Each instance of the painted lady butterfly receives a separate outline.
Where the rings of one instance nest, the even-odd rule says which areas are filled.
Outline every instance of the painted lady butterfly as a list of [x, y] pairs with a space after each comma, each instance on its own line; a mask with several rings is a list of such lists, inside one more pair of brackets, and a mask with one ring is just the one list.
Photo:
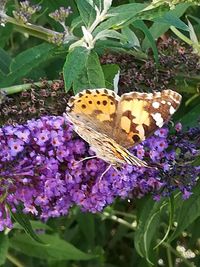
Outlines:
[[115, 92], [104, 88], [100, 89], [85, 90], [70, 98], [67, 107], [67, 118], [73, 123], [75, 131], [86, 141], [91, 145], [91, 149], [95, 152], [97, 156], [115, 167], [125, 163], [131, 165], [148, 167], [147, 163], [139, 159], [130, 153], [127, 149], [143, 141], [151, 135], [166, 122], [167, 122], [179, 106], [182, 98], [180, 94], [171, 90], [163, 90], [162, 92], [146, 93], [131, 92], [123, 94], [120, 98]]

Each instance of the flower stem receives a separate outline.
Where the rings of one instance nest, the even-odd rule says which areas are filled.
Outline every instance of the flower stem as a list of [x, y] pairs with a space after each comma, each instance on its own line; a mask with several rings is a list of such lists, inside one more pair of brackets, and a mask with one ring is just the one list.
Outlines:
[[130, 214], [123, 212], [115, 210], [112, 210], [113, 213], [119, 215], [129, 218], [136, 219], [136, 216], [132, 214]]
[[[50, 42], [51, 38], [57, 36], [59, 36], [58, 37], [62, 35], [62, 32], [58, 32], [50, 29], [45, 28], [41, 26], [35, 25], [31, 23], [22, 23], [17, 20], [14, 18], [5, 14], [2, 12], [0, 12], [0, 17], [1, 17], [6, 20], [5, 21], [15, 25], [19, 31], [24, 33], [25, 32], [40, 39], [42, 39], [48, 42]], [[68, 32], [68, 36], [65, 36], [64, 40], [65, 40], [66, 43], [69, 40], [76, 39], [76, 37], [72, 35], [74, 34]], [[66, 35], [66, 32], [65, 34]]]
[[132, 230], [135, 230], [135, 226], [134, 226], [126, 221], [114, 215], [112, 215], [107, 212], [103, 212], [103, 215], [107, 218], [119, 223], [127, 227]]
[[175, 266], [173, 264], [172, 258], [171, 251], [169, 248], [169, 247], [166, 248], [167, 252], [168, 266], [171, 267]]
[[20, 267], [25, 267], [25, 265], [21, 263], [18, 259], [9, 253], [7, 253], [7, 259], [15, 265], [15, 266]]
[[[15, 93], [19, 93], [26, 90], [30, 89], [32, 85], [33, 86], [34, 85], [39, 87], [43, 86], [43, 82], [36, 82], [34, 83], [30, 83], [17, 85], [4, 88], [0, 88], [8, 95], [10, 95]], [[54, 82], [52, 81], [49, 81], [45, 82], [49, 84], [47, 85], [51, 85]]]

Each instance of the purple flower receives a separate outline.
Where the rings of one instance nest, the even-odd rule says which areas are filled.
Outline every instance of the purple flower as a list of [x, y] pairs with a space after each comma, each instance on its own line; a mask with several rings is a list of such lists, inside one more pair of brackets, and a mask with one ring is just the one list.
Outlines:
[[183, 199], [186, 200], [187, 199], [191, 196], [192, 192], [187, 190], [187, 189], [184, 188], [183, 191]]
[[10, 154], [11, 156], [15, 156], [24, 149], [24, 142], [19, 139], [10, 138], [8, 141], [8, 146], [10, 149]]
[[100, 212], [106, 206], [112, 203], [116, 197], [127, 198], [135, 197], [140, 198], [147, 194], [151, 193], [154, 199], [159, 200], [162, 196], [167, 196], [177, 189], [181, 191], [184, 199], [188, 198], [200, 172], [200, 168], [191, 166], [190, 161], [195, 159], [199, 149], [194, 137], [200, 134], [200, 129], [197, 127], [185, 133], [180, 131], [170, 136], [167, 128], [160, 129], [151, 137], [142, 143], [131, 149], [132, 153], [142, 159], [146, 160], [152, 168], [138, 168], [130, 165], [122, 166], [120, 171], [112, 168], [101, 178], [102, 174], [108, 166], [105, 162], [97, 158], [93, 159], [81, 160], [94, 154], [84, 140], [73, 133], [72, 125], [62, 117], [57, 116], [46, 116], [36, 120], [29, 120], [25, 125], [5, 126], [0, 129], [0, 196], [2, 200], [0, 204], [0, 230], [12, 226], [9, 212], [6, 207], [7, 204], [16, 213], [16, 205], [23, 204], [23, 212], [33, 214], [45, 220], [51, 217], [65, 216], [73, 205], [79, 205], [83, 211]]
[[35, 135], [34, 139], [39, 146], [43, 146], [45, 145], [45, 141], [46, 142], [49, 140], [50, 136], [50, 132], [48, 130], [44, 129], [44, 130], [39, 131], [35, 133]]
[[73, 145], [73, 149], [72, 147], [74, 153], [76, 154], [80, 154], [81, 155], [85, 153], [86, 152], [86, 148], [85, 143], [81, 140], [77, 140], [74, 142], [70, 144]]
[[56, 158], [61, 162], [65, 162], [63, 161], [68, 159], [68, 156], [70, 156], [70, 152], [69, 149], [64, 146], [61, 145], [57, 147], [56, 152]]
[[154, 149], [156, 148], [152, 148], [152, 149], [149, 153], [149, 155], [151, 159], [153, 162], [157, 162], [161, 157], [161, 154], [156, 150]]
[[24, 129], [23, 125], [22, 127], [21, 127], [14, 132], [15, 136], [24, 142], [27, 143], [29, 142], [30, 131], [28, 129]]
[[88, 160], [86, 163], [86, 170], [92, 174], [90, 175], [94, 174], [95, 176], [95, 174], [98, 170], [98, 160], [94, 159], [90, 159], [92, 160]]
[[52, 132], [51, 130], [51, 142], [52, 146], [56, 147], [60, 147], [58, 146], [62, 145], [63, 141], [64, 141], [63, 136], [63, 131], [57, 131], [53, 130]]
[[182, 131], [182, 124], [180, 122], [175, 125], [175, 130], [178, 132]]
[[137, 150], [136, 154], [139, 159], [143, 159], [145, 154], [144, 146], [139, 144], [138, 146], [137, 144], [136, 150]]
[[154, 134], [156, 136], [163, 137], [161, 138], [166, 138], [168, 136], [169, 130], [166, 128], [161, 128], [157, 130]]

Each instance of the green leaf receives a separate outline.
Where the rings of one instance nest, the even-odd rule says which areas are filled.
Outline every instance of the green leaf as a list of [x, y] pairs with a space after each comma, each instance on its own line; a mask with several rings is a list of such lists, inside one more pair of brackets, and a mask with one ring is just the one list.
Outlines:
[[0, 49], [0, 70], [3, 74], [7, 74], [9, 73], [9, 69], [11, 61], [11, 58], [6, 51], [1, 48]]
[[138, 38], [134, 32], [128, 27], [123, 27], [121, 31], [124, 36], [125, 36], [128, 42], [131, 46], [132, 47], [140, 47], [140, 43]]
[[6, 77], [0, 84], [0, 88], [1, 87], [9, 86], [30, 74], [33, 70], [39, 67], [41, 67], [41, 64], [46, 64], [47, 60], [51, 58], [53, 54], [55, 49], [54, 45], [44, 43], [26, 50], [15, 57], [12, 61], [10, 67], [10, 72]]
[[167, 5], [160, 5], [160, 6], [149, 9], [149, 10], [145, 8], [145, 9], [140, 12], [136, 15], [135, 19], [140, 20], [155, 20], [153, 19], [158, 18], [164, 16], [165, 13], [169, 11], [169, 6]]
[[17, 211], [18, 212], [14, 213], [11, 210], [11, 214], [14, 220], [20, 224], [25, 232], [34, 240], [37, 242], [42, 243], [44, 242], [38, 237], [38, 236], [33, 229], [29, 220], [27, 216], [28, 215], [25, 215], [22, 211], [20, 207], [16, 207]]
[[170, 242], [180, 235], [183, 231], [197, 219], [200, 215], [200, 185], [199, 182], [195, 188], [194, 187], [193, 193], [190, 197], [190, 198], [184, 201], [182, 199], [181, 203], [175, 211], [176, 216], [175, 221], [177, 222], [177, 226], [174, 232], [169, 239], [169, 243]]
[[77, 217], [77, 222], [78, 220], [79, 227], [84, 236], [85, 241], [86, 239], [86, 244], [89, 248], [94, 247], [95, 239], [95, 218], [93, 214], [88, 213], [84, 213], [80, 212]]
[[[6, 76], [0, 69], [0, 81], [4, 80]], [[1, 87], [0, 90], [2, 89]]]
[[173, 26], [180, 29], [185, 31], [189, 31], [189, 27], [182, 21], [176, 16], [169, 12], [166, 14], [161, 18], [156, 18], [154, 21], [158, 23], [168, 24], [166, 25], [170, 26]]
[[[31, 226], [33, 230], [39, 230], [37, 229], [41, 230], [45, 230], [52, 231], [52, 228], [48, 226], [49, 225], [43, 223], [40, 221], [38, 221], [30, 220]], [[15, 229], [24, 229], [23, 226], [16, 222], [13, 227]]]
[[159, 64], [158, 53], [158, 51], [154, 40], [152, 35], [151, 34], [151, 33], [146, 25], [143, 21], [138, 20], [134, 22], [133, 21], [133, 25], [137, 28], [138, 28], [143, 31], [145, 35], [148, 39], [151, 47], [153, 51], [155, 62], [156, 60], [157, 65]]
[[135, 240], [135, 247], [140, 256], [145, 257], [147, 261], [151, 264], [152, 264], [152, 260], [150, 256], [151, 256], [155, 241], [159, 226], [160, 222], [160, 216], [163, 206], [167, 204], [163, 201], [155, 202], [152, 198], [148, 198], [144, 203], [144, 204], [141, 210], [140, 208], [140, 213], [137, 230], [136, 228], [134, 242]]
[[199, 24], [200, 26], [200, 19], [196, 17], [189, 14], [186, 16], [188, 18], [189, 17], [196, 21], [198, 25]]
[[200, 165], [200, 157], [196, 158], [192, 164], [194, 166], [195, 166], [199, 167]]
[[129, 21], [130, 21], [131, 24], [131, 19], [133, 19], [140, 11], [146, 7], [146, 4], [137, 3], [134, 3], [130, 4], [126, 4], [111, 8], [108, 13], [108, 16], [110, 16], [107, 20], [103, 22], [94, 30], [94, 34], [96, 35], [97, 33], [110, 28], [114, 28], [118, 29], [122, 27], [123, 25]]
[[5, 27], [0, 26], [0, 47], [4, 48], [8, 42], [9, 39], [11, 38], [13, 29], [13, 25], [8, 23], [5, 26]]
[[89, 51], [86, 48], [82, 47], [75, 47], [72, 51], [71, 50], [67, 56], [66, 61], [64, 65], [63, 71], [65, 84], [65, 90], [68, 91], [71, 87], [73, 83], [78, 77], [81, 73], [82, 71], [85, 67], [88, 56]]
[[102, 68], [104, 73], [105, 81], [105, 87], [109, 89], [113, 89], [113, 81], [115, 77], [115, 76], [119, 71], [120, 69], [118, 65], [116, 64], [106, 64], [108, 65], [103, 65]]
[[[43, 43], [39, 45], [26, 50], [18, 55], [12, 60], [10, 68], [11, 72], [17, 72], [21, 71], [22, 68], [24, 72], [23, 76], [30, 72], [33, 68], [34, 67], [38, 66], [47, 59], [49, 58], [49, 53], [56, 48], [55, 47], [55, 46], [51, 44]], [[27, 68], [28, 68], [26, 71], [24, 70]]]
[[3, 233], [5, 232], [0, 232], [0, 265], [4, 265], [4, 264], [6, 260], [7, 252], [8, 252], [9, 244], [8, 236]]
[[[154, 22], [152, 26], [149, 29], [154, 39], [155, 40], [163, 34], [169, 29], [171, 25], [163, 23]], [[186, 10], [191, 4], [185, 3], [181, 4], [176, 5], [175, 9], [171, 10], [170, 11], [165, 14], [167, 15], [172, 15], [176, 17], [180, 17], [183, 15]], [[143, 41], [142, 47], [146, 50], [150, 47], [150, 44], [148, 39], [147, 36], [146, 36]]]
[[109, 38], [118, 39], [124, 42], [125, 41], [127, 41], [127, 38], [125, 36], [118, 32], [114, 30], [104, 30], [98, 33], [97, 34], [94, 39], [96, 40], [100, 39]]
[[147, 55], [143, 52], [141, 51], [137, 51], [134, 49], [130, 49], [130, 45], [129, 44], [123, 45], [116, 41], [112, 40], [108, 39], [110, 40], [98, 40], [96, 43], [95, 50], [99, 53], [97, 54], [101, 54], [105, 53], [105, 50], [109, 50], [107, 49], [120, 53], [127, 53], [127, 54], [135, 56], [137, 58], [142, 60], [147, 59]]
[[77, 29], [75, 28], [80, 27], [82, 23], [82, 20], [80, 16], [76, 17], [75, 17], [71, 24], [70, 28], [70, 32], [71, 30], [73, 33], [74, 29]]
[[107, 40], [97, 40], [95, 47], [95, 50], [99, 53], [97, 54], [101, 54], [105, 53], [105, 50], [114, 51], [121, 53], [126, 53], [130, 52], [130, 50], [127, 46], [123, 45], [118, 41], [113, 40], [109, 39], [105, 39]]
[[88, 260], [96, 257], [96, 255], [93, 255], [87, 254], [76, 248], [76, 247], [55, 235], [55, 236], [44, 234], [46, 235], [40, 235], [40, 237], [46, 245], [43, 245], [36, 242], [28, 237], [27, 235], [23, 234], [18, 234], [10, 238], [10, 247], [28, 256], [42, 259], [51, 260], [55, 260], [59, 261], [64, 260]]
[[85, 0], [86, 1], [80, 0], [76, 0], [76, 3], [81, 17], [86, 27], [88, 27], [92, 24], [95, 19], [96, 15], [96, 12], [93, 6], [92, 6]]
[[189, 20], [190, 19], [187, 19], [188, 23], [190, 38], [190, 39], [193, 43], [198, 45], [199, 41], [198, 42], [197, 34], [195, 32], [194, 28], [192, 24]]
[[74, 80], [73, 87], [73, 88], [74, 93], [77, 93], [84, 89], [88, 89], [101, 88], [105, 87], [105, 80], [102, 68], [99, 61], [99, 58], [96, 52], [93, 51], [92, 50], [88, 56], [86, 63], [84, 67], [76, 80]]
[[182, 117], [180, 120], [180, 121], [182, 124], [184, 129], [188, 128], [186, 127], [191, 127], [196, 125], [199, 118], [199, 116], [200, 104], [198, 104], [187, 113], [183, 116]]

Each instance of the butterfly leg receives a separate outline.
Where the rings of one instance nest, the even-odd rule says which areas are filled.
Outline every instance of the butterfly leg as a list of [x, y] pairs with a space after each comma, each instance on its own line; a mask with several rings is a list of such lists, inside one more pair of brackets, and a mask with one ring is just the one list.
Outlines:
[[107, 173], [112, 166], [111, 164], [110, 164], [101, 175], [98, 180], [100, 180], [97, 182], [100, 182], [105, 174]]
[[94, 156], [86, 157], [76, 162], [75, 165], [79, 164], [79, 163], [84, 161], [87, 160], [95, 158], [97, 158], [97, 156], [95, 154]]

